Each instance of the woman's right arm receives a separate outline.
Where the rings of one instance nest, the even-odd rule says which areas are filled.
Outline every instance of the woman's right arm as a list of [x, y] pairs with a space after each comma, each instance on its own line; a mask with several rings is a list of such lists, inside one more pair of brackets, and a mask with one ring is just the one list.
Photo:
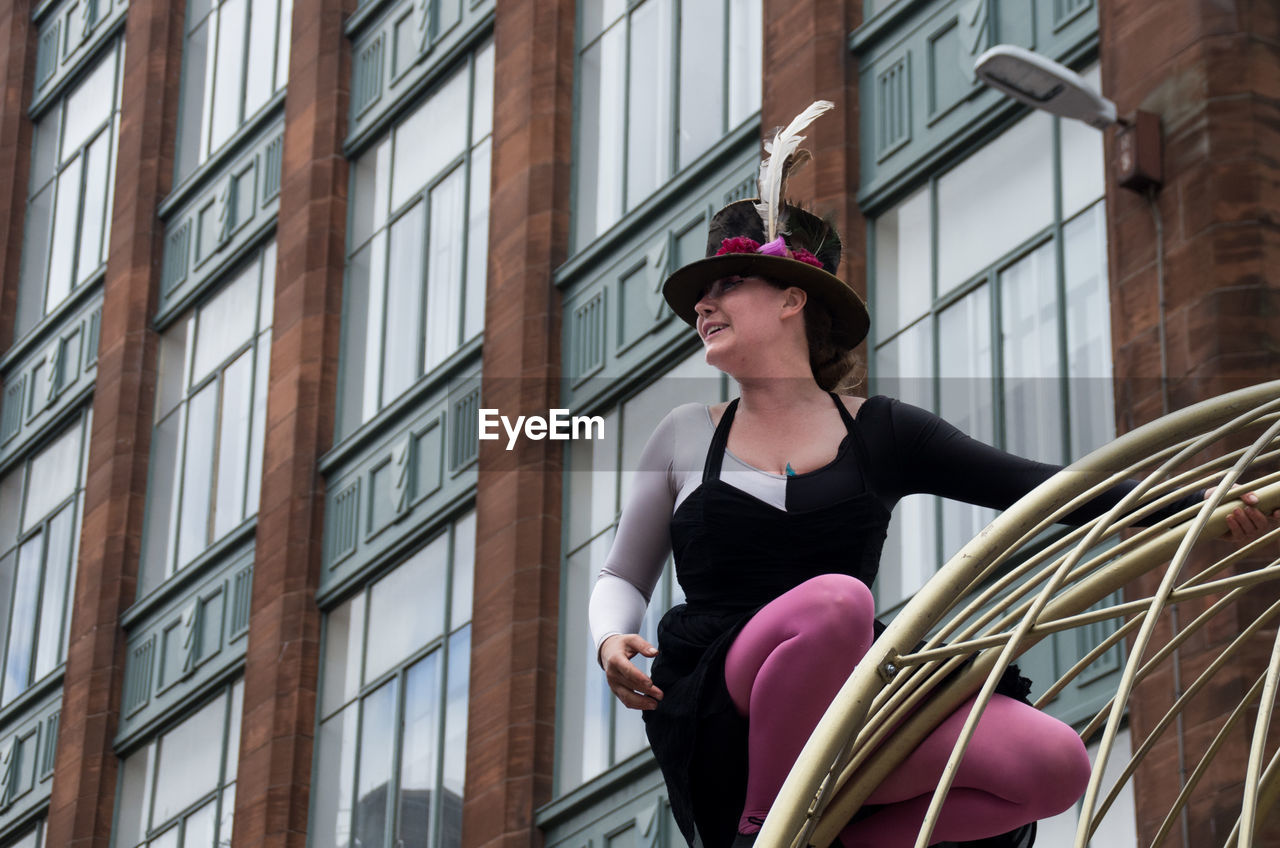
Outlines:
[[628, 500], [622, 512], [610, 553], [593, 589], [589, 604], [589, 622], [598, 659], [606, 674], [611, 689], [627, 708], [654, 709], [663, 694], [632, 660], [636, 655], [655, 656], [658, 650], [638, 634], [648, 604], [670, 552], [669, 524], [674, 508], [677, 487], [673, 476], [674, 444], [673, 413], [660, 422], [642, 452]]

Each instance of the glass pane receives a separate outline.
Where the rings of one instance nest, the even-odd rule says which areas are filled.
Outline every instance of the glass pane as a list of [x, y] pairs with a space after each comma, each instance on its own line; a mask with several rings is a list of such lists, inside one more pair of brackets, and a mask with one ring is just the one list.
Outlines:
[[937, 505], [940, 499], [929, 495], [913, 494], [901, 499], [894, 509], [881, 558], [881, 567], [876, 584], [878, 607], [883, 609], [909, 597], [922, 586], [937, 569]]
[[277, 38], [275, 91], [279, 91], [285, 87], [288, 79], [288, 69], [292, 32], [291, 28], [292, 8], [292, 0], [278, 0], [281, 4], [280, 23]]
[[444, 621], [445, 580], [447, 567], [448, 535], [442, 534], [373, 586], [370, 593], [365, 681], [370, 683], [395, 665], [442, 634]]
[[876, 305], [873, 311], [876, 338], [881, 341], [926, 313], [932, 301], [932, 245], [929, 189], [923, 188], [875, 220], [875, 276], [872, 302]]
[[215, 834], [217, 798], [215, 798], [199, 808], [187, 818], [184, 829], [183, 848], [216, 848], [214, 840]]
[[352, 845], [351, 830], [352, 797], [355, 769], [357, 709], [353, 704], [340, 714], [321, 724], [316, 742], [316, 755], [318, 761], [311, 805], [313, 813], [311, 835], [313, 848], [348, 848]]
[[278, 251], [276, 242], [272, 240], [263, 249], [261, 263], [261, 276], [259, 300], [259, 310], [257, 328], [259, 332], [270, 330], [273, 324], [274, 297], [277, 278]]
[[67, 99], [65, 123], [62, 150], [64, 159], [72, 155], [92, 137], [110, 118], [114, 103], [114, 85], [116, 73], [115, 50], [107, 54]]
[[[1102, 198], [1105, 191], [1103, 134], [1080, 121], [1070, 120], [1059, 120], [1062, 163], [1062, 178], [1063, 214], [1064, 219], [1070, 218], [1082, 209]], [[1089, 70], [1080, 75], [1097, 90], [1101, 89], [1098, 65], [1094, 64]]]
[[[985, 284], [939, 314], [939, 338], [940, 416], [974, 438], [991, 444], [994, 439], [993, 387], [989, 289]], [[943, 502], [942, 524], [944, 560], [948, 559], [994, 517], [994, 511], [948, 500]]]
[[246, 74], [244, 115], [246, 120], [257, 112], [271, 97], [274, 91], [273, 79], [274, 75], [278, 8], [280, 0], [251, 0], [248, 34], [248, 66]]
[[236, 780], [240, 750], [240, 741], [243, 707], [244, 683], [242, 678], [233, 685], [230, 696], [228, 728], [226, 736], [226, 764], [223, 781], [230, 782]]
[[625, 13], [627, 6], [627, 0], [598, 0], [598, 2], [585, 3], [580, 5], [583, 30], [580, 37], [581, 43], [587, 43], [594, 38], [607, 27], [614, 23]]
[[[18, 558], [18, 551], [14, 549], [0, 556], [0, 662], [3, 661], [6, 636], [9, 630], [9, 616], [11, 609], [10, 605]], [[0, 688], [2, 688], [2, 681], [0, 681]]]
[[671, 134], [672, 67], [671, 52], [673, 39], [672, 26], [673, 13], [671, 0], [650, 0], [632, 13], [630, 35], [630, 86], [628, 102], [628, 129], [626, 209], [633, 208], [655, 191], [671, 174]]
[[51, 110], [34, 125], [34, 133], [32, 145], [31, 160], [30, 186], [32, 190], [41, 188], [54, 176], [59, 159], [59, 142], [63, 109], [57, 108]]
[[65, 648], [61, 638], [64, 628], [64, 615], [67, 611], [68, 576], [71, 565], [75, 508], [73, 504], [63, 509], [48, 525], [44, 581], [41, 603], [39, 629], [36, 645], [37, 653], [33, 680], [39, 680], [54, 669], [65, 658]]
[[[369, 263], [371, 246], [366, 246], [351, 257], [348, 265], [344, 295], [341, 376], [339, 387], [337, 434], [338, 439], [355, 430], [364, 419], [363, 413], [366, 361], [366, 326], [369, 320], [368, 309], [369, 287]], [[376, 406], [376, 383], [373, 402]]]
[[1105, 217], [1105, 207], [1100, 201], [1079, 217], [1067, 223], [1063, 229], [1065, 268], [1067, 342], [1070, 403], [1070, 429], [1072, 458], [1077, 458], [1111, 440], [1115, 435], [1112, 353]]
[[469, 101], [469, 74], [465, 67], [453, 75], [421, 106], [408, 117], [394, 132], [393, 175], [391, 209], [398, 209], [420, 191], [451, 162], [465, 151], [468, 145], [466, 134], [467, 127], [465, 118]]
[[494, 70], [494, 48], [491, 40], [475, 55], [474, 76], [474, 86], [472, 94], [472, 135], [471, 139], [472, 145], [492, 132], [493, 116]]
[[247, 465], [249, 448], [254, 350], [250, 349], [241, 354], [223, 373], [217, 461], [216, 491], [213, 520], [213, 538], [217, 539], [239, 524], [244, 518], [245, 489], [247, 484]]
[[406, 681], [404, 726], [398, 799], [399, 838], [406, 845], [430, 845], [431, 823], [431, 804], [437, 793], [438, 742], [440, 730], [441, 674], [441, 651], [435, 651], [409, 669]]
[[386, 837], [389, 794], [396, 721], [396, 680], [392, 679], [363, 700], [357, 787], [355, 837], [357, 845], [382, 846]]
[[370, 337], [379, 339], [383, 347], [382, 398], [385, 405], [409, 387], [420, 374], [418, 353], [422, 323], [422, 304], [424, 205], [419, 203], [392, 225], [390, 236], [390, 256], [388, 264], [386, 317], [384, 335]]
[[18, 312], [15, 328], [15, 338], [19, 338], [38, 322], [43, 315], [45, 298], [44, 291], [46, 277], [50, 231], [52, 220], [52, 205], [56, 186], [50, 184], [33, 197], [28, 204], [23, 236], [22, 274], [18, 302]]
[[83, 161], [85, 157], [77, 156], [61, 173], [58, 178], [52, 237], [52, 245], [44, 304], [44, 314], [48, 313], [64, 300], [71, 290], [75, 251], [77, 242], [77, 230]]
[[625, 27], [619, 26], [608, 31], [602, 39], [583, 53], [580, 60], [579, 105], [579, 130], [575, 150], [578, 192], [576, 209], [576, 248], [581, 250], [622, 215], [622, 163], [625, 96]]
[[999, 274], [1002, 323], [1006, 449], [1013, 453], [1046, 462], [1061, 463], [1063, 459], [1063, 421], [1059, 318], [1055, 248], [1049, 241]]
[[476, 513], [471, 511], [457, 521], [454, 526], [454, 546], [450, 622], [450, 630], [456, 629], [462, 624], [470, 620], [472, 612], [476, 534]]
[[178, 535], [178, 568], [184, 566], [202, 552], [209, 543], [210, 503], [217, 409], [218, 382], [212, 381], [192, 397], [188, 408], [185, 453], [181, 483], [181, 508]]
[[161, 335], [159, 349], [156, 416], [160, 419], [180, 403], [184, 394], [188, 330], [194, 327], [194, 316], [176, 322]]
[[176, 506], [178, 451], [182, 414], [176, 411], [158, 424], [153, 432], [145, 534], [143, 555], [140, 567], [139, 596], [144, 595], [162, 581], [167, 574], [171, 551], [171, 536]]
[[118, 809], [113, 821], [115, 836], [115, 845], [121, 848], [132, 848], [140, 842], [148, 828], [147, 815], [149, 811], [148, 801], [151, 789], [150, 784], [154, 762], [155, 744], [150, 744], [123, 759], [120, 769], [120, 782]]
[[[15, 542], [18, 534], [21, 509], [22, 488], [25, 468], [18, 466], [0, 479], [0, 552], [7, 552]], [[0, 606], [0, 611], [6, 608]]]
[[153, 840], [148, 844], [148, 848], [179, 848], [179, 836], [181, 828], [179, 826], [175, 826]]
[[572, 653], [573, 659], [561, 677], [564, 705], [562, 727], [574, 730], [560, 734], [561, 774], [561, 790], [566, 791], [602, 772], [609, 766], [611, 694], [596, 658], [587, 624], [588, 596], [612, 542], [613, 534], [612, 529], [602, 534], [588, 546], [568, 557], [566, 561], [568, 594], [565, 599], [566, 608], [574, 620], [567, 623], [563, 637], [565, 644], [582, 647]]
[[360, 685], [360, 668], [362, 648], [364, 641], [364, 611], [367, 595], [361, 593], [338, 607], [327, 615], [324, 645], [324, 682], [321, 700], [321, 715], [326, 716], [355, 697]]
[[208, 117], [203, 107], [206, 87], [206, 69], [209, 59], [208, 41], [215, 19], [209, 17], [187, 37], [184, 49], [184, 61], [178, 137], [176, 149], [176, 169], [178, 182], [195, 170], [201, 156], [201, 143], [208, 125]]
[[212, 122], [210, 144], [210, 151], [216, 151], [238, 129], [241, 119], [241, 102], [244, 79], [245, 28], [247, 9], [246, 0], [224, 0], [217, 14], [218, 32], [215, 74], [213, 84]]
[[486, 139], [472, 151], [469, 194], [469, 209], [467, 235], [466, 292], [464, 308], [463, 342], [467, 341], [483, 331], [484, 325], [487, 261], [489, 249], [489, 205], [491, 174], [491, 139]]
[[872, 370], [875, 393], [896, 398], [928, 410], [936, 409], [934, 397], [934, 357], [931, 319], [926, 318], [909, 327], [876, 349]]
[[221, 761], [225, 717], [227, 702], [225, 697], [219, 697], [210, 702], [189, 718], [161, 738], [158, 744], [158, 766], [154, 799], [153, 826], [161, 824], [179, 813], [202, 796], [216, 788]]
[[368, 300], [365, 324], [365, 351], [363, 367], [363, 392], [361, 398], [362, 421], [372, 417], [380, 407], [382, 395], [380, 391], [382, 370], [381, 352], [383, 340], [386, 291], [387, 235], [382, 233], [375, 237], [370, 247], [367, 296]]
[[32, 527], [44, 519], [54, 508], [72, 495], [76, 488], [81, 461], [81, 426], [73, 426], [66, 431], [52, 444], [35, 457], [31, 464], [27, 501], [23, 523], [24, 529]]
[[255, 332], [259, 293], [258, 289], [260, 265], [255, 261], [241, 271], [236, 278], [200, 309], [198, 313], [192, 383], [198, 383], [252, 338]]
[[470, 654], [470, 626], [450, 636], [448, 647], [448, 675], [444, 746], [441, 831], [441, 848], [458, 848], [461, 844], [462, 800], [465, 780]]
[[762, 9], [761, 0], [730, 0], [729, 85], [729, 128], [735, 127], [759, 111], [761, 102], [762, 20]]
[[14, 587], [12, 611], [9, 627], [9, 639], [6, 659], [3, 692], [3, 703], [7, 705], [26, 689], [31, 682], [32, 654], [34, 646], [37, 610], [39, 605], [40, 575], [44, 541], [43, 535], [36, 535], [23, 545], [18, 554], [18, 572]]
[[465, 168], [458, 167], [430, 192], [430, 231], [428, 239], [428, 255], [426, 323], [424, 346], [425, 371], [431, 371], [459, 346], [463, 273]]
[[223, 790], [221, 802], [221, 814], [218, 822], [217, 843], [218, 848], [229, 848], [233, 831], [236, 793], [236, 785], [234, 781]]
[[1048, 113], [1035, 111], [938, 180], [938, 292], [943, 295], [1053, 222], [1052, 120]]
[[682, 168], [715, 143], [724, 133], [725, 66], [723, 30], [725, 26], [723, 3], [704, 2], [682, 3], [680, 11], [680, 61], [678, 167]]
[[377, 147], [354, 160], [352, 167], [351, 227], [348, 240], [349, 248], [361, 245], [376, 231], [385, 225], [388, 212], [388, 194], [390, 179], [390, 158], [391, 142], [389, 138], [382, 141]]
[[617, 486], [618, 440], [620, 436], [618, 428], [619, 411], [615, 408], [605, 414], [604, 439], [571, 441], [566, 445], [568, 475], [566, 479], [570, 501], [565, 520], [568, 526], [567, 545], [574, 549], [617, 519]]
[[260, 499], [268, 386], [269, 382], [269, 364], [271, 345], [271, 334], [269, 330], [259, 338], [256, 351], [257, 362], [255, 370], [253, 406], [248, 469], [246, 477], [247, 483], [246, 501], [244, 513], [246, 517], [256, 514], [258, 510]]
[[108, 178], [108, 148], [111, 142], [111, 134], [103, 131], [88, 150], [83, 201], [83, 214], [76, 278], [77, 283], [84, 282], [105, 260], [104, 238], [106, 223], [109, 218], [105, 204]]

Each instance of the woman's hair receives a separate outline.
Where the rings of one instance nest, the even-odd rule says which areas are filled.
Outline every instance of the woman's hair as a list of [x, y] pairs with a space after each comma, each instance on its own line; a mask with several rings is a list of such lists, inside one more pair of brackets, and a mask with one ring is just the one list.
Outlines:
[[[860, 360], [853, 349], [837, 345], [834, 340], [831, 313], [811, 296], [807, 301], [803, 314], [811, 371], [819, 387], [825, 391], [836, 392], [851, 390], [861, 384], [863, 375]], [[791, 285], [775, 279], [767, 279], [770, 284], [783, 291]]]

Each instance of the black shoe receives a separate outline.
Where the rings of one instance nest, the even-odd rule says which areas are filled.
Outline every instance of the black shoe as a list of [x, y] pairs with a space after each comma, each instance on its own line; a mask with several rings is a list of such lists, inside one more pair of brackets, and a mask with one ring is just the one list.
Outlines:
[[[731, 846], [731, 848], [753, 848], [755, 842], [758, 836], [759, 830], [755, 832], [746, 834], [740, 832], [736, 834]], [[747, 820], [749, 824], [759, 827], [763, 826], [764, 821], [763, 817], [748, 816]]]

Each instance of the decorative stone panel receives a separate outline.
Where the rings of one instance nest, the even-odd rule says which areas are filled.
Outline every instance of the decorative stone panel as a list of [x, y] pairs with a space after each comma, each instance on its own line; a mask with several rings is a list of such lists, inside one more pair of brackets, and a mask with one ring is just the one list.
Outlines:
[[121, 31], [129, 0], [63, 0], [40, 10], [37, 14], [39, 37], [37, 52], [35, 89], [29, 111], [31, 115], [39, 114], [47, 104], [57, 98], [67, 83], [85, 66], [104, 44]]
[[0, 841], [4, 840], [10, 830], [26, 824], [32, 812], [47, 804], [51, 792], [54, 755], [56, 751], [62, 689], [60, 674], [40, 687], [34, 700], [24, 698], [0, 715]]

